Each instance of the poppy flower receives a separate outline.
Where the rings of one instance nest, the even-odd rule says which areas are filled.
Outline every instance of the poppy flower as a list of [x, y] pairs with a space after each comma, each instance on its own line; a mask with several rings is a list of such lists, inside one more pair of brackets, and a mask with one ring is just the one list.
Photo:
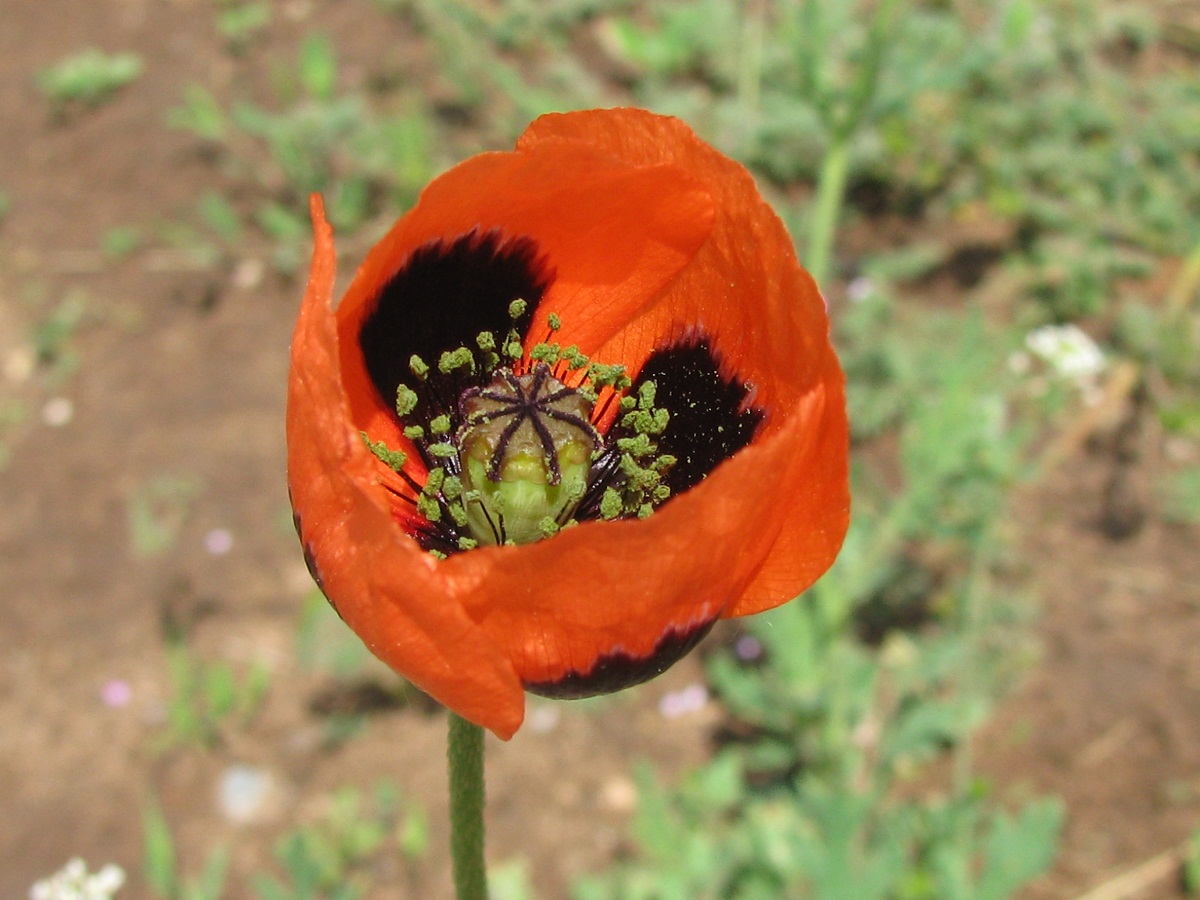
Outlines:
[[793, 599], [830, 567], [848, 524], [847, 435], [843, 376], [830, 343], [826, 308], [814, 282], [797, 262], [790, 239], [744, 169], [701, 141], [681, 122], [635, 109], [551, 114], [534, 121], [511, 152], [481, 153], [436, 178], [368, 255], [334, 310], [334, 241], [319, 198], [312, 198], [315, 242], [311, 273], [294, 335], [287, 412], [288, 482], [298, 531], [312, 575], [343, 619], [382, 660], [458, 714], [507, 740], [523, 721], [525, 691], [566, 698], [626, 687], [659, 674], [693, 647], [718, 619], [755, 613]]

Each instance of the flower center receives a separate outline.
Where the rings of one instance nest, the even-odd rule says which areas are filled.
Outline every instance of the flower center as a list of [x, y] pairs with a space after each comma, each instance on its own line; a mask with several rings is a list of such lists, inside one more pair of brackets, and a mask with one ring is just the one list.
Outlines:
[[[380, 481], [398, 499], [397, 518], [413, 538], [438, 557], [484, 545], [522, 544], [544, 539], [582, 520], [645, 517], [669, 498], [671, 491], [662, 478], [677, 459], [659, 451], [658, 441], [667, 427], [669, 413], [655, 404], [655, 383], [646, 379], [634, 389], [622, 366], [595, 363], [575, 348], [544, 340], [526, 352], [515, 326], [525, 310], [524, 300], [515, 300], [508, 311], [515, 325], [501, 340], [490, 331], [478, 334], [475, 349], [464, 346], [444, 352], [430, 364], [414, 354], [407, 365], [412, 379], [396, 388], [396, 413], [426, 475], [409, 469], [409, 453], [363, 437], [370, 451], [399, 477]], [[550, 338], [561, 326], [558, 315], [548, 316]]]
[[571, 516], [586, 491], [593, 454], [602, 448], [602, 439], [589, 420], [592, 404], [583, 396], [554, 377], [545, 363], [538, 363], [529, 373], [518, 375], [506, 368], [498, 370], [489, 385], [464, 391], [458, 402], [462, 424], [456, 436], [469, 530], [479, 544], [528, 543], [552, 534]]

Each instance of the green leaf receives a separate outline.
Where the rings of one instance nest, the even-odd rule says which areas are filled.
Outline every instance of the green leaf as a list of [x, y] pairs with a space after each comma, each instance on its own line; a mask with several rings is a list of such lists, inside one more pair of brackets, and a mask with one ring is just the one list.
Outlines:
[[107, 100], [119, 89], [135, 80], [143, 73], [143, 63], [140, 56], [132, 53], [109, 54], [95, 48], [90, 48], [64, 59], [38, 73], [37, 82], [44, 94], [57, 106], [73, 103], [95, 106]]
[[1063, 804], [1055, 800], [1042, 800], [1027, 805], [1013, 818], [1000, 813], [996, 814], [985, 842], [983, 871], [971, 900], [1007, 900], [1022, 886], [1048, 869], [1055, 857], [1064, 814]]
[[151, 890], [166, 900], [174, 898], [178, 883], [176, 855], [174, 842], [167, 822], [159, 806], [151, 800], [144, 804], [142, 814], [143, 844], [143, 868], [144, 876]]
[[305, 39], [300, 49], [299, 65], [301, 82], [309, 95], [315, 99], [331, 102], [336, 92], [337, 80], [337, 61], [331, 42], [323, 35], [315, 34]]
[[203, 140], [214, 142], [220, 142], [226, 139], [229, 126], [228, 118], [213, 94], [204, 85], [192, 84], [185, 88], [183, 103], [168, 110], [165, 121], [169, 127], [190, 131]]
[[224, 37], [234, 45], [242, 44], [261, 31], [271, 22], [271, 6], [265, 2], [253, 2], [233, 6], [220, 12], [217, 19], [217, 28]]
[[214, 191], [207, 191], [202, 195], [198, 205], [199, 214], [204, 221], [222, 241], [232, 244], [242, 240], [243, 230], [239, 215], [227, 199]]
[[230, 854], [227, 847], [221, 847], [214, 850], [209, 856], [199, 877], [193, 882], [189, 883], [180, 900], [222, 900], [224, 885], [230, 861]]

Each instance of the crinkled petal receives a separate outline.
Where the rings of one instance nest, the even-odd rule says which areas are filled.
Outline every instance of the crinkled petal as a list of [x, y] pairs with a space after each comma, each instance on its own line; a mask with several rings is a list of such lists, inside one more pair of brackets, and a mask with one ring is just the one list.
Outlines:
[[399, 529], [377, 487], [377, 464], [351, 421], [338, 364], [338, 351], [331, 299], [336, 264], [331, 233], [318, 197], [313, 201], [316, 242], [308, 287], [294, 335], [288, 401], [287, 430], [289, 491], [306, 555], [325, 594], [333, 600], [340, 615], [376, 655], [435, 698], [506, 739], [520, 726], [524, 712], [524, 692], [507, 653], [455, 601], [434, 560]]
[[[635, 109], [547, 115], [532, 123], [517, 146], [531, 152], [544, 144], [594, 146], [632, 165], [678, 166], [697, 178], [714, 199], [717, 212], [710, 238], [689, 265], [635, 322], [613, 323], [613, 335], [605, 340], [580, 340], [581, 346], [601, 359], [619, 359], [636, 369], [654, 348], [699, 328], [712, 337], [715, 350], [729, 372], [754, 386], [754, 401], [770, 410], [759, 441], [767, 439], [804, 410], [812, 418], [803, 425], [809, 451], [761, 467], [747, 477], [769, 480], [778, 486], [758, 515], [742, 524], [747, 530], [776, 537], [760, 570], [725, 615], [744, 615], [784, 603], [811, 585], [830, 566], [840, 548], [849, 522], [848, 439], [844, 393], [844, 378], [830, 342], [827, 309], [814, 281], [800, 266], [784, 225], [760, 196], [748, 171], [698, 139], [683, 122]], [[574, 309], [562, 309], [564, 342], [576, 341]]]

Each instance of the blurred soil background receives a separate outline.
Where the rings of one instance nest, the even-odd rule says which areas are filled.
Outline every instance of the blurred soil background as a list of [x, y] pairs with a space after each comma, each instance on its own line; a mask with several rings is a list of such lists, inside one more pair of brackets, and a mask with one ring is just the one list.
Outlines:
[[[339, 233], [340, 283], [430, 176], [479, 149], [505, 148], [538, 111], [631, 103], [682, 115], [717, 146], [749, 163], [808, 255], [819, 192], [846, 190], [824, 282], [850, 377], [857, 450], [856, 527], [830, 584], [773, 618], [719, 628], [700, 652], [646, 687], [584, 704], [531, 701], [527, 726], [507, 745], [488, 739], [488, 847], [496, 897], [1184, 897], [1196, 885], [1200, 795], [1200, 418], [1197, 314], [1200, 252], [1200, 12], [1192, 2], [945, 2], [877, 4], [404, 2], [400, 0], [0, 0], [0, 738], [0, 896], [16, 898], [75, 856], [128, 871], [121, 898], [448, 898], [443, 712], [365, 655], [311, 586], [292, 530], [284, 483], [283, 412], [290, 333], [304, 282], [307, 192], [326, 192]], [[843, 153], [847, 177], [839, 187], [827, 163]]]

